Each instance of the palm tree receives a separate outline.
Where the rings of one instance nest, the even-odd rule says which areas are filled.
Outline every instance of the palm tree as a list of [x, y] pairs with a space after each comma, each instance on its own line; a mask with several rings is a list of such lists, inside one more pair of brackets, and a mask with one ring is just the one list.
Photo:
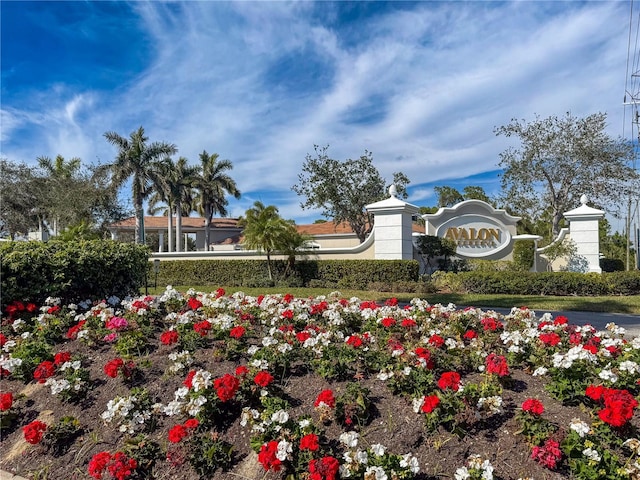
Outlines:
[[273, 251], [282, 250], [283, 240], [289, 231], [291, 224], [283, 219], [279, 214], [277, 207], [271, 205], [266, 207], [261, 201], [254, 201], [254, 207], [248, 209], [245, 213], [245, 217], [240, 217], [238, 224], [244, 228], [245, 245], [250, 249], [254, 249], [265, 252], [267, 259], [267, 265], [269, 280], [273, 280], [271, 265], [271, 255]]
[[287, 258], [286, 268], [283, 275], [286, 279], [293, 272], [295, 264], [296, 256], [309, 248], [308, 243], [312, 241], [312, 237], [306, 234], [300, 233], [297, 229], [294, 220], [286, 220], [287, 226], [281, 237], [279, 248]]
[[232, 195], [237, 199], [240, 198], [241, 194], [237, 187], [235, 182], [226, 172], [234, 167], [229, 160], [218, 160], [219, 155], [216, 153], [210, 155], [204, 150], [199, 156], [201, 164], [199, 174], [193, 186], [199, 191], [198, 206], [198, 210], [205, 219], [205, 250], [209, 251], [211, 221], [214, 214], [218, 213], [223, 216], [227, 215], [226, 209], [228, 202], [225, 197], [227, 194]]
[[149, 200], [149, 211], [154, 213], [158, 210], [156, 206], [160, 201], [167, 204], [166, 212], [168, 217], [168, 235], [169, 251], [173, 251], [173, 231], [172, 220], [174, 210], [176, 214], [176, 251], [181, 251], [182, 222], [182, 216], [194, 210], [194, 190], [193, 185], [198, 174], [198, 167], [188, 165], [188, 160], [181, 156], [175, 164], [170, 157], [158, 163], [159, 177], [154, 184], [155, 190]]
[[160, 183], [160, 173], [158, 168], [158, 161], [176, 153], [177, 149], [175, 145], [163, 142], [155, 142], [147, 144], [148, 139], [145, 135], [142, 125], [138, 130], [131, 133], [129, 139], [125, 138], [114, 132], [110, 131], [104, 134], [107, 141], [119, 149], [114, 162], [103, 167], [109, 170], [112, 176], [111, 180], [114, 187], [119, 188], [130, 178], [132, 178], [132, 196], [136, 216], [135, 233], [135, 243], [144, 243], [144, 222], [143, 201], [151, 192], [151, 185]]

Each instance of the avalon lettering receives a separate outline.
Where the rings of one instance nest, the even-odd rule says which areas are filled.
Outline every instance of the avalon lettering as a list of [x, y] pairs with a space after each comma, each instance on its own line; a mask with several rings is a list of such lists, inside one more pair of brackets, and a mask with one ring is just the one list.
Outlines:
[[455, 241], [458, 245], [473, 246], [495, 246], [497, 241], [499, 244], [501, 234], [500, 230], [493, 228], [483, 228], [477, 229], [475, 228], [449, 227], [445, 233], [444, 238]]

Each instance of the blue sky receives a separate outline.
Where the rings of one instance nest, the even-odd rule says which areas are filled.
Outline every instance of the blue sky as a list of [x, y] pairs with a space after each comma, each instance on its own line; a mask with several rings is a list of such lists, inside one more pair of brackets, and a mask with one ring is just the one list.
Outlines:
[[490, 195], [499, 191], [497, 156], [514, 141], [493, 135], [494, 128], [515, 118], [528, 120], [549, 115], [607, 113], [610, 135], [630, 137], [630, 119], [623, 106], [629, 33], [629, 1], [582, 2], [425, 2], [59, 2], [1, 1], [1, 156], [33, 164], [38, 156], [80, 157], [85, 164], [110, 163], [116, 152], [102, 136], [108, 130], [127, 136], [142, 124], [151, 139], [177, 144], [179, 154], [195, 162], [203, 149], [232, 161], [242, 200], [230, 199], [230, 215], [239, 216], [257, 200], [278, 206], [282, 215], [303, 224], [321, 218], [319, 212], [300, 209], [301, 200], [292, 190], [307, 153], [313, 153], [313, 144], [330, 145], [329, 154], [336, 159], [356, 158], [369, 149], [381, 174], [389, 180], [393, 171], [403, 171], [411, 180], [409, 201], [417, 205], [435, 205], [433, 186], [482, 185]]

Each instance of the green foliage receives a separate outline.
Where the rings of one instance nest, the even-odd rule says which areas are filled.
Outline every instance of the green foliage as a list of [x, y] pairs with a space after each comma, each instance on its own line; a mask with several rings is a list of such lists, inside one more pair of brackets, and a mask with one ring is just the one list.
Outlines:
[[132, 438], [125, 439], [125, 444], [123, 448], [124, 453], [128, 456], [135, 459], [138, 465], [136, 469], [137, 474], [142, 478], [153, 478], [152, 473], [153, 468], [157, 460], [161, 454], [161, 449], [158, 443], [149, 439], [147, 435], [139, 434]]
[[517, 241], [514, 243], [513, 254], [513, 261], [518, 267], [524, 271], [529, 271], [532, 267], [534, 262], [535, 254], [535, 247], [533, 241]]
[[515, 138], [522, 143], [517, 147], [510, 147], [500, 154], [499, 166], [505, 171], [501, 177], [502, 189], [505, 193], [502, 203], [510, 205], [521, 215], [534, 220], [539, 218], [541, 212], [549, 212], [554, 234], [558, 234], [563, 212], [578, 206], [580, 195], [585, 194], [596, 204], [620, 204], [620, 199], [630, 196], [638, 198], [638, 173], [628, 164], [633, 154], [632, 145], [627, 140], [611, 138], [606, 132], [606, 114], [598, 113], [579, 118], [568, 113], [562, 117], [535, 118], [531, 123], [514, 119], [508, 124], [495, 129], [495, 134]]
[[81, 241], [17, 242], [3, 242], [0, 246], [0, 274], [3, 306], [14, 300], [30, 301], [41, 305], [48, 296], [60, 297], [64, 303], [106, 298], [113, 295], [123, 298], [128, 295], [137, 294], [145, 281], [145, 276], [148, 266], [148, 250], [146, 246], [139, 246], [105, 240]]
[[417, 238], [417, 249], [419, 253], [423, 258], [429, 271], [433, 269], [432, 261], [438, 258], [438, 263], [441, 270], [448, 270], [448, 259], [456, 253], [457, 246], [455, 242], [451, 240], [436, 236], [427, 235], [423, 235]]
[[[340, 282], [343, 286], [351, 288], [366, 288], [370, 282], [414, 282], [418, 280], [419, 263], [412, 260], [300, 260], [294, 266], [295, 275], [300, 278], [304, 287], [312, 283], [317, 286], [336, 288]], [[264, 275], [266, 268], [266, 261], [262, 260], [178, 260], [160, 262], [158, 284], [177, 285], [194, 285], [264, 286], [271, 285], [271, 281]], [[282, 260], [274, 260], [272, 264], [275, 279], [282, 278], [287, 267], [286, 262]]]
[[[367, 151], [357, 159], [340, 161], [328, 157], [328, 146], [322, 147], [314, 144], [315, 158], [308, 153], [302, 168], [302, 173], [298, 175], [298, 183], [291, 189], [307, 199], [301, 204], [302, 208], [322, 209], [322, 215], [338, 223], [347, 222], [362, 243], [370, 231], [373, 224], [369, 215], [364, 208], [367, 204], [373, 203], [386, 197], [386, 183], [373, 163], [372, 153]], [[394, 172], [393, 181], [400, 195], [406, 198], [406, 185], [410, 183], [408, 178], [401, 172]]]
[[189, 440], [188, 455], [189, 462], [196, 472], [203, 478], [208, 478], [212, 476], [218, 468], [226, 470], [231, 466], [233, 455], [233, 446], [229, 443], [218, 438], [215, 434], [205, 433], [195, 435]]
[[42, 442], [47, 451], [51, 452], [55, 456], [59, 456], [66, 453], [77, 437], [81, 435], [83, 430], [78, 419], [72, 416], [64, 416], [57, 421], [52, 425], [48, 427], [43, 437]]
[[369, 390], [360, 384], [355, 382], [351, 382], [346, 385], [345, 391], [337, 397], [335, 414], [338, 422], [350, 428], [365, 426], [370, 417], [372, 403], [369, 397]]
[[33, 378], [33, 373], [36, 367], [42, 362], [46, 360], [53, 360], [52, 347], [42, 340], [35, 339], [28, 339], [18, 343], [12, 352], [12, 358], [20, 358], [22, 362], [15, 370], [12, 374], [12, 377], [29, 381]]

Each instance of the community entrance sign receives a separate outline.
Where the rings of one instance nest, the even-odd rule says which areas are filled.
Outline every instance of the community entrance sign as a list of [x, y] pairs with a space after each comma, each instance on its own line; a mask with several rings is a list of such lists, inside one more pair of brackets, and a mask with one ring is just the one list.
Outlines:
[[428, 214], [421, 216], [425, 221], [425, 234], [447, 239], [455, 242], [457, 246], [456, 255], [463, 258], [479, 258], [495, 260], [511, 258], [513, 243], [516, 232], [516, 225], [520, 217], [511, 216], [503, 210], [495, 209], [487, 203], [479, 200], [468, 200], [451, 207], [442, 207], [434, 214]]

